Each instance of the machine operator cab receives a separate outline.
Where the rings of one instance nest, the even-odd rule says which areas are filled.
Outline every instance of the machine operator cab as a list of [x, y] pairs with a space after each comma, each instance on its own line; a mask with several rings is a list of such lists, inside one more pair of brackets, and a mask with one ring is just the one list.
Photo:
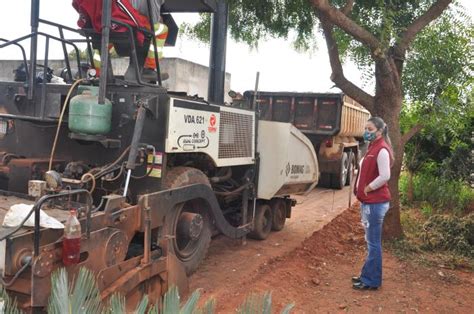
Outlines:
[[[122, 57], [129, 57], [129, 66], [123, 78], [126, 82], [131, 83], [161, 85], [162, 80], [167, 80], [167, 73], [161, 73], [159, 63], [163, 53], [163, 46], [174, 46], [178, 35], [178, 27], [171, 15], [172, 12], [213, 12], [216, 5], [215, 1], [203, 0], [199, 1], [181, 0], [176, 1], [170, 0], [119, 0], [101, 1], [73, 0], [73, 6], [79, 14], [78, 25], [81, 29], [80, 33], [88, 39], [88, 47], [90, 63], [90, 68], [95, 70], [94, 74], [100, 74], [105, 68], [108, 81], [113, 80], [114, 76], [111, 66], [106, 55], [113, 51]], [[103, 38], [105, 33], [108, 37], [107, 51], [102, 56], [102, 48], [107, 38]], [[108, 27], [102, 28], [102, 15]], [[105, 5], [110, 6], [110, 10], [103, 11]], [[102, 69], [102, 63], [105, 59], [106, 63]], [[109, 17], [106, 12], [110, 13]]]

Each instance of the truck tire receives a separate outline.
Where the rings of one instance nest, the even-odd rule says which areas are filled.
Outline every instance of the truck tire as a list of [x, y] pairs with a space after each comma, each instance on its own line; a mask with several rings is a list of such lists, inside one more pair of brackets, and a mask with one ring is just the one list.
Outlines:
[[286, 219], [286, 202], [282, 199], [277, 199], [279, 198], [271, 200], [270, 205], [270, 206], [272, 210], [272, 228], [270, 228], [274, 231], [281, 231], [284, 227]]
[[258, 240], [265, 240], [269, 235], [271, 231], [272, 227], [272, 211], [270, 206], [266, 204], [259, 204], [256, 208], [255, 219], [253, 229], [248, 235], [250, 238]]
[[[211, 240], [211, 218], [205, 203], [199, 200], [191, 200], [191, 201], [177, 205], [171, 214], [165, 217], [164, 228], [164, 235], [171, 235], [169, 249], [182, 263], [188, 276], [195, 272], [205, 257], [209, 248]], [[163, 189], [175, 188], [200, 183], [210, 186], [207, 176], [199, 170], [191, 167], [177, 167], [169, 170], [163, 182]]]
[[334, 174], [331, 174], [331, 187], [335, 189], [341, 189], [345, 186], [347, 178], [349, 163], [348, 153], [344, 152], [341, 159], [340, 168], [339, 172]]
[[330, 188], [331, 188], [331, 174], [329, 173], [321, 173], [319, 178], [318, 185], [319, 187]]

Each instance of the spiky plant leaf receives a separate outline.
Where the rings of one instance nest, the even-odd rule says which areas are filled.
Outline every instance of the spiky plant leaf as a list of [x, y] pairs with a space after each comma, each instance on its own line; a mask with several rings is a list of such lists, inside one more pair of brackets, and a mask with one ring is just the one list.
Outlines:
[[136, 314], [146, 314], [146, 310], [148, 306], [148, 297], [149, 296], [145, 295], [137, 306], [137, 307], [134, 312]]
[[22, 311], [18, 309], [16, 300], [14, 300], [9, 296], [3, 286], [0, 289], [0, 313], [11, 314], [18, 314], [23, 313]]
[[119, 294], [115, 294], [110, 297], [109, 303], [107, 309], [103, 311], [103, 314], [126, 314], [126, 301], [124, 296]]
[[101, 307], [101, 301], [98, 287], [93, 273], [85, 268], [81, 268], [73, 284], [69, 283], [67, 272], [63, 267], [52, 274], [51, 281], [52, 282], [51, 293], [48, 306], [48, 313], [58, 314], [73, 313], [92, 313], [90, 314], [100, 313]]
[[263, 296], [263, 301], [262, 299], [263, 305], [263, 314], [271, 314], [272, 308], [272, 297], [271, 292], [266, 292]]
[[82, 267], [80, 269], [73, 288], [70, 298], [71, 309], [72, 313], [90, 313], [92, 314], [99, 313], [101, 308], [101, 301], [100, 294], [95, 276], [92, 272], [87, 269]]
[[173, 286], [167, 292], [164, 296], [163, 299], [163, 303], [162, 314], [174, 314], [179, 313], [179, 306], [180, 300], [178, 291], [177, 287]]
[[68, 284], [68, 275], [65, 269], [61, 268], [53, 273], [51, 277], [51, 292], [48, 305], [48, 313], [55, 314], [59, 314], [70, 313], [69, 285]]
[[288, 304], [281, 312], [281, 314], [290, 314], [295, 305], [293, 302], [292, 304]]
[[215, 313], [216, 302], [214, 298], [209, 298], [204, 305], [196, 310], [194, 314], [211, 314]]
[[253, 293], [249, 295], [237, 311], [237, 313], [242, 314], [271, 314], [272, 310], [272, 297], [271, 292], [266, 292], [262, 295]]
[[191, 296], [183, 307], [181, 308], [180, 313], [181, 314], [191, 314], [195, 312], [197, 308], [197, 304], [199, 300], [201, 294], [199, 288], [198, 290], [194, 291]]
[[159, 304], [155, 304], [151, 306], [148, 312], [148, 314], [157, 314], [161, 313], [159, 311]]

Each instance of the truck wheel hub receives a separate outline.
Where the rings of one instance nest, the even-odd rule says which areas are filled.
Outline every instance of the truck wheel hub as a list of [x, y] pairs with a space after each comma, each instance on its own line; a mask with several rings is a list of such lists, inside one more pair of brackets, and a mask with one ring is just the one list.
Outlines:
[[199, 214], [187, 212], [185, 212], [180, 215], [177, 227], [177, 232], [178, 236], [184, 237], [189, 239], [193, 241], [199, 239], [204, 225], [203, 217]]

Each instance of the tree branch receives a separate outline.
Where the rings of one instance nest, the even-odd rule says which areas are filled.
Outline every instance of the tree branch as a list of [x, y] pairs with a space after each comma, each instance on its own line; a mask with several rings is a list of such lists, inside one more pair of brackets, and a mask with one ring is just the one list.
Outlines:
[[417, 34], [425, 27], [431, 22], [441, 15], [453, 0], [438, 0], [423, 14], [419, 17], [410, 25], [407, 28], [400, 36], [401, 39], [397, 45], [397, 55], [403, 56], [408, 48], [414, 40]]
[[403, 146], [415, 135], [424, 127], [422, 124], [417, 124], [408, 131], [402, 135], [402, 146]]
[[[363, 44], [369, 47], [373, 55], [376, 57], [384, 53], [381, 50], [379, 40], [375, 36], [365, 29], [346, 16], [343, 12], [330, 5], [327, 0], [312, 0], [314, 7], [325, 16], [331, 24], [336, 25], [350, 35]], [[354, 1], [348, 0], [349, 3]], [[343, 9], [347, 6], [347, 4]]]
[[340, 58], [338, 46], [333, 34], [333, 26], [323, 14], [320, 14], [320, 18], [327, 45], [331, 68], [332, 69], [331, 80], [347, 95], [355, 100], [370, 111], [373, 110], [374, 104], [374, 97], [367, 93], [347, 79], [344, 74]]
[[354, 0], [347, 0], [346, 4], [341, 8], [341, 12], [345, 15], [348, 16], [351, 11], [352, 11], [354, 4]]

